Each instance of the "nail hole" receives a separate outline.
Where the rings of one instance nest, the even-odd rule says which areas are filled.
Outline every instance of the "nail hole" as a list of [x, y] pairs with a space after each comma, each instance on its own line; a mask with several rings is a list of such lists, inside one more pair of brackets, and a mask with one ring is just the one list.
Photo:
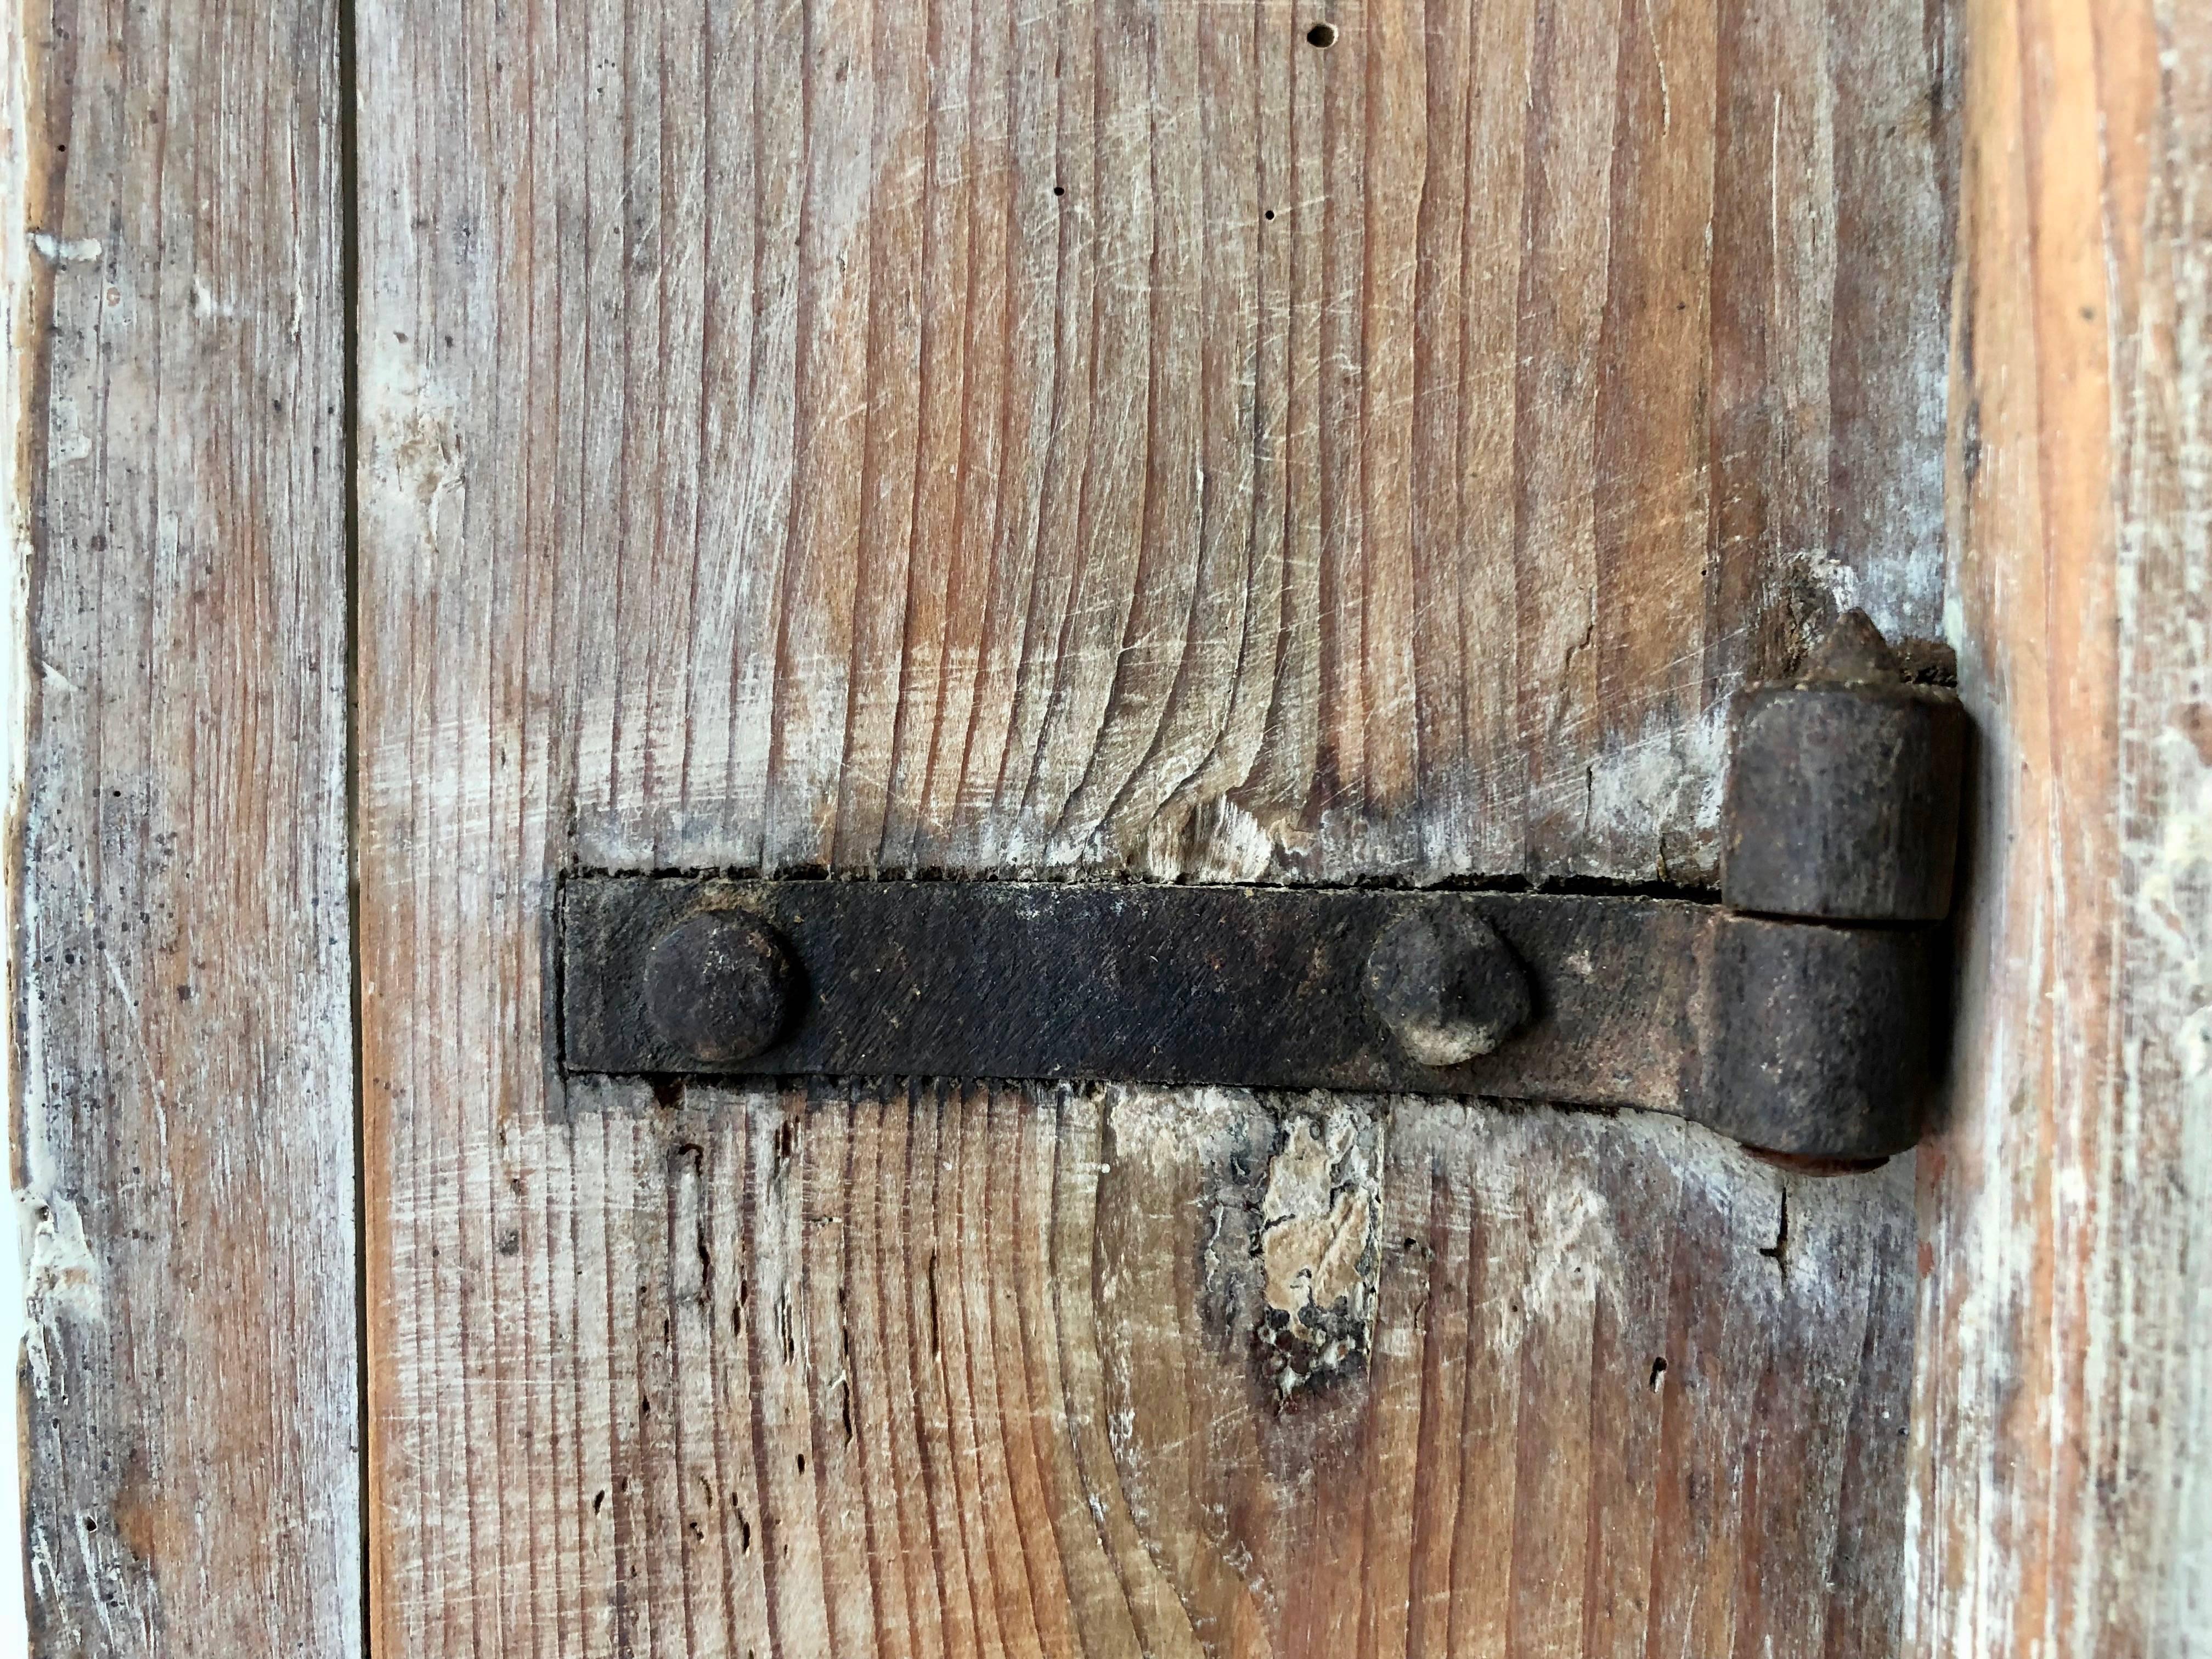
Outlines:
[[1055, 185], [1053, 190], [1053, 193], [1055, 198], [1063, 198], [1066, 194], [1065, 185]]
[[1654, 1358], [1650, 1373], [1650, 1387], [1656, 1391], [1661, 1387], [1668, 1369], [1667, 1361], [1662, 1357]]
[[1266, 210], [1263, 216], [1266, 221], [1272, 222], [1277, 217], [1273, 210]]
[[1325, 21], [1315, 23], [1307, 32], [1306, 38], [1309, 44], [1317, 48], [1327, 48], [1336, 43], [1337, 31], [1334, 26]]

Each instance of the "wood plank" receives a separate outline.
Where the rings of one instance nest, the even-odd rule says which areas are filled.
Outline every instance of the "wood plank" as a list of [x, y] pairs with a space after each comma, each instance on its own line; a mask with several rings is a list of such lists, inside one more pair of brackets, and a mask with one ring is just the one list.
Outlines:
[[2212, 1093], [2205, 951], [2212, 934], [2212, 733], [2203, 684], [2212, 626], [2212, 485], [2206, 469], [2212, 243], [2201, 203], [2212, 166], [2212, 26], [2201, 9], [2105, 0], [2051, 8], [1978, 0], [1969, 5], [1957, 347], [1950, 456], [1956, 508], [1953, 567], [1961, 681], [1982, 727], [1978, 851], [1966, 894], [1965, 995], [1953, 1121], [1923, 1164], [1921, 1353], [1915, 1392], [1913, 1626], [1923, 1652], [2199, 1654], [2212, 1650], [2212, 1305], [2203, 1285], [2212, 1237]]
[[[441, 1595], [394, 1596], [382, 1638], [409, 1652], [476, 1642], [506, 1651], [1286, 1653], [1345, 1645], [1380, 1652], [1816, 1653], [1869, 1601], [1895, 1608], [1903, 1445], [1897, 1422], [1856, 1433], [1855, 1413], [1893, 1410], [1910, 1350], [1910, 1165], [1833, 1182], [1784, 1176], [1673, 1121], [1382, 1100], [1271, 1101], [1231, 1092], [908, 1090], [740, 1094], [697, 1088], [665, 1104], [635, 1085], [594, 1085], [567, 1122], [516, 1131], [509, 1146], [541, 1169], [593, 1170], [575, 1189], [514, 1194], [514, 1213], [445, 1236], [597, 1310], [532, 1358], [526, 1394], [592, 1426], [556, 1450], [477, 1465], [470, 1505], [390, 1511], [404, 1560], [442, 1566]], [[1268, 1321], [1284, 1288], [1349, 1246], [1340, 1267], [1370, 1301], [1352, 1353], [1334, 1369]], [[434, 1306], [393, 1310], [402, 1352], [435, 1344]], [[472, 1380], [432, 1383], [437, 1410], [465, 1413]], [[547, 1516], [557, 1544], [533, 1553], [507, 1534]], [[1753, 1508], [1787, 1526], [1786, 1548], [1762, 1547]]]
[[[1845, 599], [1908, 635], [1936, 631], [1942, 483], [1923, 452], [1942, 404], [1944, 53], [1905, 4], [1757, 18], [1701, 0], [1665, 7], [1344, 9], [1325, 50], [1285, 4], [1061, 9], [1034, 25], [995, 5], [914, 32], [908, 9], [853, 4], [647, 19], [627, 9], [465, 24], [416, 0], [376, 0], [363, 14], [368, 421], [392, 428], [368, 471], [371, 602], [392, 614], [443, 568], [397, 563], [427, 539], [499, 566], [444, 626], [498, 659], [497, 606], [524, 605], [553, 817], [575, 808], [578, 850], [607, 866], [1124, 871], [1293, 879], [1527, 873], [1702, 880], [1713, 873], [1724, 697], [1746, 672], [1778, 670]], [[435, 695], [451, 738], [477, 744], [498, 720], [447, 679]], [[404, 641], [377, 635], [374, 672], [401, 677]], [[1880, 257], [1839, 262], [1837, 224]], [[408, 775], [372, 752], [373, 789]]]
[[[1683, 1196], [1663, 1170], [1720, 1153], [1692, 1139], [1646, 1159], [1667, 1227], [1590, 1251], [1587, 1291], [1540, 1300], [1547, 1206], [1626, 1204], [1586, 1123], [1473, 1111], [1435, 1138], [1505, 1136], [1494, 1206], [1463, 1149], [1380, 1189], [1425, 1194], [1404, 1237], [1465, 1267], [1440, 1297], [1379, 1304], [1373, 1365], [1310, 1413], [1269, 1402], [1176, 1201], [1226, 1152], [1161, 1103], [1158, 1194], [1113, 1184], [1103, 1109], [1016, 1093], [891, 1111], [874, 1096], [796, 1103], [567, 1090], [546, 1060], [545, 920], [562, 871], [670, 867], [1304, 880], [1487, 874], [1697, 881], [1712, 873], [1724, 698], [1851, 597], [1904, 634], [1935, 630], [1942, 484], [1895, 435], [1942, 386], [1942, 140], [1924, 121], [1946, 68], [1914, 6], [1805, 8], [1812, 48], [1732, 5], [1336, 5], [1326, 47], [1289, 4], [632, 6], [613, 0], [496, 12], [374, 0], [362, 5], [361, 859], [376, 1633], [391, 1650], [1029, 1650], [1261, 1651], [1338, 1629], [1378, 1650], [1685, 1651], [1893, 1627], [1898, 1463], [1877, 1420], [1899, 1407], [1896, 1192], [1865, 1183], [1786, 1295], [1770, 1258], [1779, 1178], [1735, 1164]], [[1806, 1382], [1771, 1346], [1785, 1310], [1819, 1304], [1850, 1340]], [[1825, 1481], [1863, 1495], [1866, 1559], [1823, 1589]], [[668, 1240], [704, 1234], [746, 1310], [698, 1304], [703, 1271]], [[1334, 1482], [1301, 1510], [1292, 1460], [1328, 1421]], [[1843, 215], [1895, 256], [1845, 281], [1834, 233]], [[1829, 525], [1878, 500], [1885, 532], [1832, 550]], [[1366, 1103], [1382, 1158], [1424, 1110]], [[1696, 1386], [1650, 1391], [1655, 1357]]]
[[27, 748], [10, 850], [17, 1182], [27, 1238], [28, 1336], [21, 1364], [29, 1617], [40, 1654], [249, 1656], [358, 1653], [362, 1638], [353, 1075], [348, 899], [343, 293], [337, 11], [321, 0], [240, 7], [177, 0], [121, 8], [64, 1], [10, 9], [0, 29], [9, 228], [9, 539], [27, 548]]

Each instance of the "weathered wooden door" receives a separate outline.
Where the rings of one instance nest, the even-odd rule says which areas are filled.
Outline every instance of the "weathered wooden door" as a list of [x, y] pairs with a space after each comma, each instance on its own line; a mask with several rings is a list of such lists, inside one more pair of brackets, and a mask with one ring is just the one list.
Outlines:
[[[2039, 432], [1950, 342], [1959, 178], [1955, 21], [1922, 0], [507, 0], [95, 8], [64, 2], [7, 36], [30, 115], [8, 174], [34, 234], [12, 277], [40, 343], [21, 380], [33, 732], [24, 836], [21, 1176], [34, 1237], [27, 1391], [33, 1620], [52, 1653], [1870, 1656], [2038, 1626], [1945, 1550], [2034, 1553], [1978, 1506], [2064, 1380], [2025, 1362], [1923, 1376], [1918, 1478], [1907, 1478], [1917, 1285], [1926, 1332], [2019, 1356], [2034, 1333], [1977, 1313], [1976, 1249], [2050, 1312], [2049, 1276], [1985, 1242], [2016, 1224], [1987, 1165], [1929, 1159], [1917, 1260], [1913, 1158], [1838, 1177], [1784, 1170], [1677, 1118], [1473, 1101], [902, 1079], [747, 1089], [564, 1077], [549, 995], [557, 884], [607, 870], [1304, 884], [1506, 880], [1678, 893], [1713, 884], [1729, 699], [1857, 605], [1895, 637], [1945, 634], [1947, 495], [1966, 572], [1966, 694], [1991, 730], [1984, 823], [2029, 823], [2059, 744], [2017, 739], [2039, 623], [2001, 619], [2042, 532], [1957, 525]], [[1965, 1148], [2027, 1132], [2004, 1056], [2049, 1047], [1988, 1001], [2027, 987], [2037, 899], [2067, 882], [1989, 841], [1969, 959]], [[2016, 86], [2010, 9], [1984, 16], [1978, 281], [2003, 288]], [[2163, 133], [2154, 250], [2184, 245], [2172, 158], [2203, 89], [2116, 76], [2101, 94]], [[1320, 1297], [1359, 1316], [1328, 1353], [1279, 1317]], [[2153, 570], [2202, 615], [2202, 538]], [[2037, 208], [2098, 234], [2098, 185]], [[2073, 615], [2063, 565], [2033, 615]]]
[[[549, 1058], [548, 913], [564, 871], [679, 869], [1310, 883], [1498, 876], [1694, 884], [1711, 878], [1726, 696], [1854, 602], [1905, 635], [1939, 629], [1948, 63], [1919, 4], [1747, 12], [1714, 4], [611, 6], [478, 14], [381, 0], [362, 17], [360, 853], [376, 1621], [390, 1652], [519, 1651], [534, 1639], [627, 1652], [1875, 1653], [1895, 1638], [1912, 1280], [1909, 1167], [1832, 1182], [1791, 1178], [1677, 1121], [1425, 1101], [902, 1081], [775, 1091], [563, 1082]], [[1268, 1309], [1345, 1290], [1370, 1311], [1364, 1344], [1262, 1371]]]

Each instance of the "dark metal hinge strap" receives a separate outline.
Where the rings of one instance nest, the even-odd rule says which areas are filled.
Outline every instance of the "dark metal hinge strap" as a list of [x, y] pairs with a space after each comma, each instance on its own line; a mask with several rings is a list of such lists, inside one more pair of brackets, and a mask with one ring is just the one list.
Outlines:
[[1944, 1068], [1948, 981], [1946, 930], [1966, 725], [1954, 695], [1904, 681], [1879, 634], [1854, 612], [1801, 680], [1744, 693], [1725, 811], [1722, 903], [1565, 894], [851, 880], [769, 881], [644, 876], [574, 877], [561, 895], [561, 1026], [563, 1063], [574, 1072], [733, 1077], [832, 1076], [1074, 1079], [1458, 1094], [1678, 1112], [1759, 1148], [1820, 1158], [1879, 1158], [1911, 1146]]

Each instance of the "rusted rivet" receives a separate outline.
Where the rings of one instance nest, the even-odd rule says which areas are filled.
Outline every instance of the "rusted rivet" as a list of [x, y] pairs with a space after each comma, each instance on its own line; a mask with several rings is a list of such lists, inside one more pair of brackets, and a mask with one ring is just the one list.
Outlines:
[[787, 948], [775, 929], [743, 909], [696, 911], [672, 927], [654, 943], [645, 972], [646, 1009], [651, 1024], [662, 1037], [702, 1061], [719, 1062], [748, 1059], [775, 1044], [789, 1021], [796, 971]]
[[1470, 911], [1433, 912], [1425, 909], [1405, 913], [1384, 928], [1370, 951], [1364, 980], [1370, 1002], [1410, 1060], [1427, 1066], [1449, 1067], [1492, 1052], [1528, 1023], [1534, 1003], [1526, 972], [1512, 951], [1486, 921]]

